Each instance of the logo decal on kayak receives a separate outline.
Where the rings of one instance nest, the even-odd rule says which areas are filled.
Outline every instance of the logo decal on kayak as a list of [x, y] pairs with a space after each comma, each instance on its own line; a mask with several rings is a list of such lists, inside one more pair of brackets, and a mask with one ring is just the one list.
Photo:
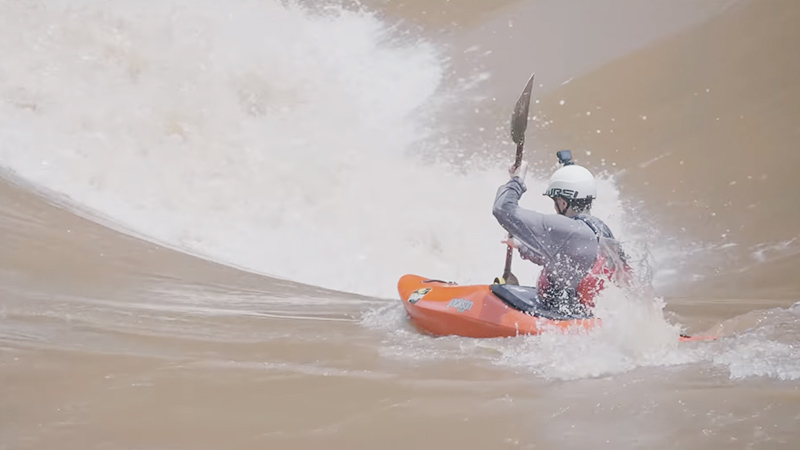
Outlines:
[[408, 301], [409, 303], [414, 304], [421, 300], [424, 296], [432, 290], [432, 288], [422, 288], [415, 291], [409, 296]]
[[454, 298], [448, 303], [448, 307], [456, 308], [459, 312], [463, 313], [463, 312], [471, 310], [473, 303], [472, 301], [460, 298]]

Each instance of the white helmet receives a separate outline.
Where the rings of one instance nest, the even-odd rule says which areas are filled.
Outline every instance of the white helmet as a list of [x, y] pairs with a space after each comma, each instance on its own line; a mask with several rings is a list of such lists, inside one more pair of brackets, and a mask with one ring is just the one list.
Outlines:
[[595, 199], [597, 190], [595, 178], [589, 170], [581, 166], [570, 164], [562, 167], [552, 174], [545, 195], [552, 198], [559, 197], [563, 197], [569, 200], [576, 199]]

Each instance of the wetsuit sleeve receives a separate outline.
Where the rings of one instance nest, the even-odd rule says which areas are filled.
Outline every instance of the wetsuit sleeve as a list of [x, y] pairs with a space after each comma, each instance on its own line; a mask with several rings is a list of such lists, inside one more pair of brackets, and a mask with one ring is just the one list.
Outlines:
[[518, 203], [521, 196], [527, 189], [516, 177], [498, 189], [493, 208], [493, 214], [503, 228], [519, 240], [522, 244], [519, 249], [521, 256], [538, 264], [544, 264], [545, 260], [552, 259], [553, 250], [548, 236], [545, 215], [535, 211], [520, 208]]

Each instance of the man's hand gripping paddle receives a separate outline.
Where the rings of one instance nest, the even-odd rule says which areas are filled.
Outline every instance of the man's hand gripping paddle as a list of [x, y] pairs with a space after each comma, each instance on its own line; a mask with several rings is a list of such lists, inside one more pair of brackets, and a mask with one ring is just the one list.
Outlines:
[[[515, 162], [513, 167], [515, 171], [522, 162], [525, 134], [527, 127], [532, 85], [535, 74], [532, 74], [517, 101], [511, 119], [511, 135], [512, 139], [517, 145]], [[515, 285], [519, 284], [517, 277], [511, 271], [513, 248], [510, 244], [507, 249], [504, 272], [503, 270], [502, 280], [496, 278], [495, 282]], [[509, 240], [512, 236], [509, 233]]]

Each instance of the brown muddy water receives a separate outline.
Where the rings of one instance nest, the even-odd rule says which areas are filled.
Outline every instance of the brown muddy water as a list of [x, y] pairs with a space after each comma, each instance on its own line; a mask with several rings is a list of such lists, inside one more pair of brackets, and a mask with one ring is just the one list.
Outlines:
[[[372, 0], [359, 5], [172, 1], [142, 4], [80, 0], [0, 3], [0, 449], [302, 449], [306, 448], [621, 449], [796, 449], [800, 444], [800, 246], [798, 229], [800, 96], [800, 3], [789, 1], [414, 1]], [[507, 127], [514, 100], [532, 71], [537, 74], [525, 155], [534, 168], [524, 206], [551, 209], [540, 196], [559, 149], [566, 148], [601, 177], [596, 214], [607, 220], [652, 278], [656, 299], [610, 291], [601, 298], [607, 326], [586, 335], [481, 339], [426, 337], [408, 325], [394, 285], [403, 273], [418, 273], [465, 283], [487, 283], [503, 269], [502, 231], [491, 216], [491, 201], [514, 154]], [[720, 336], [713, 342], [677, 343], [680, 331]], [[537, 269], [516, 258], [513, 266], [523, 282], [533, 282]]]

